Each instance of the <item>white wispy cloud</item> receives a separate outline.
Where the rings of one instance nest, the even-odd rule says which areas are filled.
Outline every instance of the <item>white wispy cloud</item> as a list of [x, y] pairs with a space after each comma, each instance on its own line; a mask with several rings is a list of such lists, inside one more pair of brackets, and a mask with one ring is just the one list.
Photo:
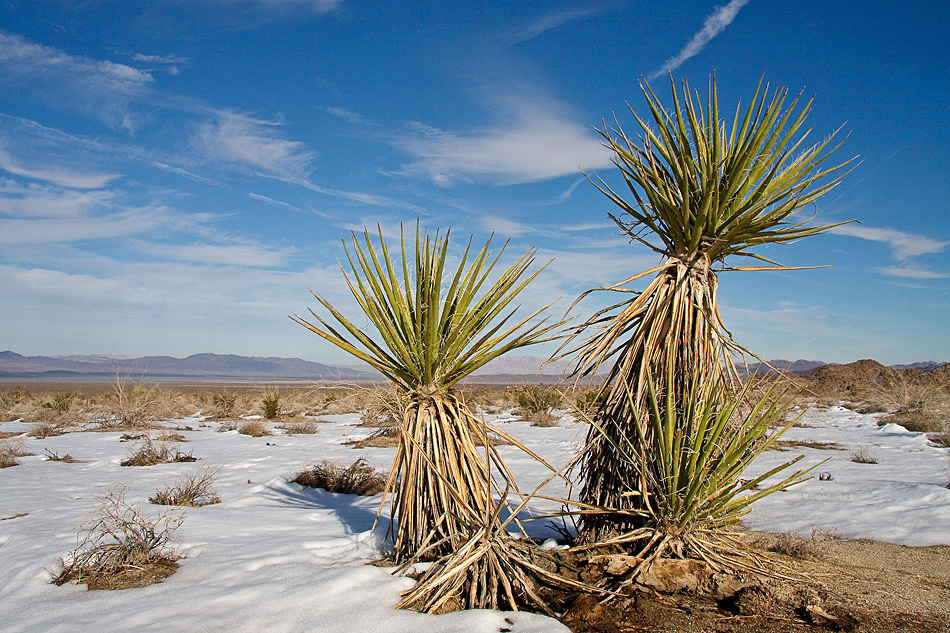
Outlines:
[[52, 107], [71, 109], [99, 118], [115, 129], [130, 128], [134, 123], [129, 111], [129, 104], [139, 98], [154, 81], [150, 74], [127, 65], [68, 54], [54, 48], [30, 42], [19, 36], [0, 31], [0, 84], [15, 85], [18, 90], [26, 90]]
[[829, 232], [840, 235], [845, 235], [867, 240], [884, 243], [891, 247], [894, 258], [901, 263], [913, 257], [923, 255], [940, 253], [950, 245], [950, 241], [940, 241], [925, 236], [907, 233], [898, 230], [887, 228], [877, 228], [852, 223], [832, 228]]
[[181, 66], [190, 66], [190, 59], [173, 54], [169, 55], [151, 55], [138, 53], [133, 56], [133, 61], [141, 63], [148, 64], [153, 67], [148, 70], [161, 70], [172, 75], [179, 75], [181, 71]]
[[150, 55], [138, 53], [133, 56], [133, 60], [138, 62], [180, 65], [190, 63], [189, 58], [175, 55]]
[[166, 164], [159, 161], [152, 161], [150, 164], [158, 169], [172, 173], [193, 181], [221, 188], [228, 188], [228, 185], [220, 182], [194, 173], [184, 169]]
[[371, 121], [362, 115], [354, 112], [345, 108], [337, 107], [329, 107], [325, 109], [329, 114], [354, 124], [363, 126], [380, 127], [380, 124]]
[[727, 5], [717, 6], [704, 22], [703, 27], [677, 55], [665, 61], [660, 69], [649, 75], [649, 79], [655, 79], [681, 66], [685, 61], [698, 54], [705, 46], [709, 42], [725, 30], [734, 20], [738, 13], [750, 0], [731, 0]]
[[215, 265], [263, 268], [281, 267], [286, 265], [291, 249], [276, 250], [267, 248], [256, 244], [227, 244], [223, 245], [198, 243], [179, 245], [155, 242], [144, 242], [136, 240], [134, 243], [138, 250], [159, 257], [163, 260], [192, 262]]
[[930, 279], [947, 278], [947, 274], [931, 271], [910, 260], [916, 257], [941, 253], [950, 246], [950, 242], [888, 228], [877, 228], [852, 223], [830, 229], [833, 234], [843, 235], [886, 244], [890, 247], [892, 256], [898, 265], [876, 268], [878, 272], [889, 276], [916, 279]]
[[0, 244], [31, 244], [35, 245], [108, 239], [149, 232], [164, 225], [165, 221], [162, 214], [151, 208], [131, 208], [104, 216], [60, 218], [0, 219]]
[[0, 180], [0, 214], [22, 219], [39, 218], [83, 218], [93, 214], [110, 211], [113, 207], [112, 201], [116, 194], [112, 191], [65, 190], [53, 187], [32, 185], [24, 186], [11, 180]]
[[221, 110], [214, 120], [201, 123], [196, 126], [192, 142], [197, 151], [212, 161], [252, 167], [267, 173], [287, 177], [305, 177], [308, 166], [315, 156], [303, 143], [285, 139], [277, 134], [276, 129], [280, 124]]
[[53, 165], [35, 166], [28, 167], [2, 149], [2, 143], [0, 143], [0, 168], [12, 174], [32, 179], [45, 181], [59, 186], [77, 189], [98, 189], [103, 187], [111, 181], [120, 176], [116, 174], [108, 174], [84, 172]]
[[404, 167], [403, 173], [424, 175], [437, 185], [450, 186], [459, 181], [487, 180], [500, 184], [510, 184], [541, 181], [579, 172], [581, 168], [592, 169], [610, 166], [610, 154], [600, 143], [590, 128], [574, 121], [561, 113], [558, 104], [540, 97], [531, 98], [521, 96], [510, 98], [499, 104], [504, 123], [485, 129], [467, 132], [445, 132], [417, 122], [408, 125], [410, 132], [397, 142], [398, 147], [416, 159]]
[[585, 9], [568, 9], [537, 18], [524, 25], [518, 26], [506, 33], [507, 44], [512, 45], [531, 40], [548, 31], [559, 27], [574, 20], [583, 18], [599, 12], [593, 9], [583, 8]]
[[890, 266], [876, 269], [881, 273], [889, 276], [896, 277], [914, 279], [941, 279], [946, 278], [950, 275], [928, 270], [912, 263], [894, 266]]

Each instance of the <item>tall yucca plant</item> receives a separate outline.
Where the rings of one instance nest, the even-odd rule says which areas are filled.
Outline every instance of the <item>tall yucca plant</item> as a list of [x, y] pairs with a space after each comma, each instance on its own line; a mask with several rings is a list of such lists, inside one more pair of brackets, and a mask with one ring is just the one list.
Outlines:
[[[409, 563], [422, 556], [432, 559], [455, 551], [476, 531], [500, 523], [493, 493], [512, 484], [510, 475], [488, 438], [487, 426], [469, 410], [451, 387], [464, 377], [508, 351], [544, 341], [556, 324], [533, 321], [543, 309], [516, 321], [511, 303], [543, 267], [531, 273], [535, 249], [521, 256], [493, 282], [489, 280], [505, 249], [491, 257], [490, 240], [472, 257], [470, 242], [457, 266], [448, 264], [448, 235], [421, 233], [417, 224], [414, 245], [401, 238], [401, 256], [393, 258], [380, 232], [377, 246], [365, 230], [362, 243], [353, 233], [352, 251], [344, 245], [351, 273], [342, 272], [356, 301], [376, 331], [376, 336], [366, 333], [318, 294], [313, 295], [337, 322], [333, 324], [310, 309], [316, 323], [294, 316], [295, 321], [380, 371], [404, 393], [406, 402], [400, 427], [401, 434], [388, 487], [395, 524], [393, 555], [397, 563]], [[500, 478], [496, 483], [492, 468]]]
[[[717, 274], [725, 270], [789, 270], [752, 250], [759, 245], [790, 242], [820, 233], [834, 226], [811, 226], [793, 217], [803, 207], [812, 203], [841, 181], [836, 172], [847, 163], [827, 167], [825, 163], [836, 148], [830, 144], [836, 133], [812, 146], [804, 145], [809, 132], [801, 131], [812, 101], [795, 114], [799, 97], [786, 106], [787, 92], [783, 87], [772, 92], [760, 83], [747, 109], [737, 107], [731, 123], [720, 118], [715, 80], [709, 79], [705, 106], [684, 80], [680, 96], [673, 84], [673, 106], [668, 112], [646, 82], [641, 85], [650, 113], [651, 124], [633, 113], [641, 132], [638, 145], [618, 126], [601, 132], [629, 191], [631, 199], [625, 199], [601, 179], [594, 183], [622, 212], [609, 215], [627, 236], [662, 256], [662, 264], [601, 290], [629, 293], [627, 299], [596, 313], [576, 330], [573, 338], [587, 336], [570, 351], [578, 353], [575, 369], [577, 376], [592, 375], [609, 359], [615, 359], [605, 382], [603, 403], [597, 414], [599, 430], [591, 428], [581, 470], [585, 481], [580, 500], [593, 506], [642, 509], [643, 499], [624, 495], [637, 476], [628, 460], [622, 460], [615, 446], [643, 441], [633, 427], [646, 420], [649, 376], [654, 376], [657, 390], [681, 401], [689, 392], [694, 375], [700, 380], [736, 377], [733, 355], [745, 350], [735, 343], [720, 319], [717, 301]], [[639, 526], [626, 515], [594, 514], [585, 520], [585, 539], [595, 539]], [[730, 256], [754, 258], [768, 265], [733, 267], [725, 263]], [[653, 280], [642, 293], [630, 289], [628, 284], [653, 274]]]

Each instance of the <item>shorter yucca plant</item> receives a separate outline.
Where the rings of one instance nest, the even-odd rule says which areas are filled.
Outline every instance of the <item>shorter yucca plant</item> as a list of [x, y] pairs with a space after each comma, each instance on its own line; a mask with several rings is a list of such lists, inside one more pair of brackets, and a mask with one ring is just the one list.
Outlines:
[[[492, 282], [492, 272], [506, 248], [491, 256], [489, 240], [470, 261], [470, 244], [455, 267], [448, 263], [448, 237], [421, 232], [417, 224], [414, 246], [401, 239], [401, 257], [392, 258], [380, 230], [377, 246], [366, 231], [361, 242], [354, 233], [347, 255], [351, 273], [343, 272], [353, 296], [376, 332], [367, 333], [330, 304], [323, 296], [313, 293], [337, 324], [311, 310], [316, 323], [294, 316], [298, 323], [377, 369], [401, 392], [399, 440], [387, 488], [392, 495], [393, 559], [400, 565], [450, 556], [483, 534], [494, 543], [507, 538], [496, 498], [517, 487], [489, 438], [490, 433], [516, 442], [472, 413], [453, 385], [504, 352], [551, 339], [547, 335], [561, 323], [547, 325], [538, 319], [541, 309], [513, 323], [512, 301], [540, 271], [530, 272], [535, 250], [525, 253]], [[466, 606], [485, 606], [508, 580], [481, 554], [452, 571], [453, 582], [437, 582], [436, 593], [421, 601], [411, 600], [420, 609], [431, 610], [443, 602], [441, 592], [464, 592]]]
[[[661, 556], [689, 557], [703, 560], [715, 569], [762, 568], [763, 559], [725, 529], [738, 523], [755, 501], [802, 481], [815, 466], [795, 471], [776, 481], [771, 479], [801, 460], [802, 456], [750, 478], [741, 478], [755, 459], [765, 451], [802, 416], [789, 417], [791, 399], [774, 392], [774, 385], [760, 396], [750, 397], [750, 381], [740, 387], [727, 384], [719, 375], [705, 376], [695, 370], [688, 378], [688, 391], [677, 398], [669, 387], [661, 392], [656, 385], [672, 385], [673, 376], [668, 374], [662, 381], [649, 376], [645, 419], [626, 426], [637, 435], [615, 442], [614, 448], [635, 475], [633, 487], [622, 494], [640, 499], [637, 510], [620, 510], [625, 522], [637, 526], [609, 542], [636, 544], [642, 568]], [[666, 366], [669, 374], [677, 370], [672, 361]]]

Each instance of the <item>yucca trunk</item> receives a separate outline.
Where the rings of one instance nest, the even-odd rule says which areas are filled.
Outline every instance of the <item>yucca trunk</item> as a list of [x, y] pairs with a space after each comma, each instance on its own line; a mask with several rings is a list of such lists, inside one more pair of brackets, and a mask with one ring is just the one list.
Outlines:
[[[647, 404], [649, 378], [652, 373], [656, 389], [663, 393], [671, 392], [678, 401], [684, 401], [691, 387], [690, 378], [694, 373], [704, 380], [732, 375], [730, 350], [718, 312], [716, 300], [717, 278], [706, 260], [685, 261], [670, 257], [641, 297], [648, 300], [630, 305], [617, 317], [627, 323], [627, 327], [615, 332], [618, 337], [628, 336], [605, 380], [605, 398], [587, 435], [581, 472], [584, 482], [580, 499], [582, 503], [604, 508], [627, 510], [642, 510], [642, 497], [627, 494], [635, 477], [632, 464], [618, 453], [620, 447], [639, 452], [639, 434], [631, 427], [632, 421], [639, 420], [643, 436], [650, 438], [650, 428], [644, 423]], [[588, 515], [584, 521], [583, 542], [593, 542], [641, 527], [646, 519], [641, 515], [606, 513]], [[671, 374], [655, 370], [671, 364], [678, 369]]]
[[393, 514], [399, 529], [395, 530], [393, 557], [400, 564], [418, 557], [437, 558], [457, 549], [490, 515], [494, 506], [490, 462], [501, 463], [494, 448], [488, 439], [488, 430], [484, 422], [475, 416], [455, 394], [434, 391], [411, 393], [401, 423], [403, 428], [393, 464], [394, 486]]

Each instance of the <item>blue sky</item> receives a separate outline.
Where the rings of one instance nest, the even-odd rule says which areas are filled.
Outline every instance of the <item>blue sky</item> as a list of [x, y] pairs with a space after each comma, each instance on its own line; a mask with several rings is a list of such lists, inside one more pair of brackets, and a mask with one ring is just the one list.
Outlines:
[[[526, 309], [560, 297], [558, 316], [580, 293], [658, 264], [656, 256], [618, 236], [606, 215], [615, 209], [582, 175], [581, 169], [616, 185], [619, 178], [593, 127], [615, 116], [629, 132], [635, 124], [626, 104], [646, 112], [638, 81], [644, 76], [667, 103], [670, 76], [702, 90], [715, 72], [723, 111], [752, 96], [759, 78], [815, 99], [809, 121], [816, 142], [843, 125], [840, 161], [859, 155], [860, 165], [813, 209], [821, 223], [860, 220], [829, 234], [762, 251], [789, 266], [834, 265], [811, 271], [723, 273], [719, 292], [723, 317], [738, 341], [764, 357], [844, 362], [871, 357], [887, 364], [950, 359], [950, 4], [942, 2], [694, 1], [637, 2], [372, 2], [361, 0], [13, 0], [0, 3], [0, 345], [26, 355], [232, 353], [347, 363], [348, 358], [287, 318], [315, 304], [307, 285], [353, 315], [336, 261], [342, 254], [341, 236], [379, 224], [392, 237], [404, 222], [452, 230], [455, 242], [511, 239], [512, 256], [537, 246], [541, 260], [556, 258], [525, 294]], [[588, 313], [611, 298], [603, 296], [580, 305]]]

